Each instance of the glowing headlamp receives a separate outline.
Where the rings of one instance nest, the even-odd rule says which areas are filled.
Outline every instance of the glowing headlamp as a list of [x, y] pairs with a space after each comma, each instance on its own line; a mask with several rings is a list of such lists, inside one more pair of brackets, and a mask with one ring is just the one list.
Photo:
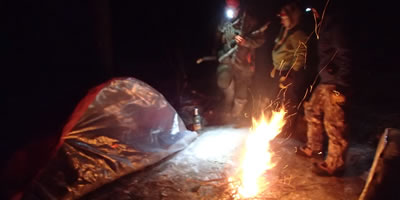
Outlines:
[[310, 12], [312, 9], [309, 7], [308, 6], [305, 10], [305, 12]]
[[226, 10], [226, 14], [225, 12], [227, 18], [231, 19], [234, 18], [235, 14], [235, 10], [231, 8], [227, 8]]

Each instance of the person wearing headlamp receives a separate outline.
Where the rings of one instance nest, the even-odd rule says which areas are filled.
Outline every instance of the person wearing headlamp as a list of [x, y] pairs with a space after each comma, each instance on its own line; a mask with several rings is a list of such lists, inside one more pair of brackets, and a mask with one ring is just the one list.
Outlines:
[[323, 134], [325, 131], [329, 139], [327, 154], [325, 159], [315, 165], [314, 171], [317, 175], [328, 176], [339, 176], [343, 174], [345, 169], [345, 157], [348, 147], [348, 123], [347, 116], [350, 106], [349, 100], [351, 99], [352, 81], [354, 73], [354, 67], [353, 46], [350, 39], [349, 28], [345, 25], [350, 25], [349, 20], [346, 16], [345, 8], [346, 2], [336, 1], [321, 1], [316, 2], [325, 4], [312, 9], [316, 23], [315, 33], [318, 40], [319, 74], [319, 83], [312, 93], [310, 100], [304, 103], [304, 108], [305, 118], [307, 122], [307, 142], [304, 147], [300, 147], [298, 153], [310, 157], [323, 151]]

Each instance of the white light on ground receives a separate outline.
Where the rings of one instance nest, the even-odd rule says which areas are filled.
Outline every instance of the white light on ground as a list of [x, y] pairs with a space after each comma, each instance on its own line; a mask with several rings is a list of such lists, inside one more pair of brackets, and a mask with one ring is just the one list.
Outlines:
[[197, 143], [193, 148], [193, 152], [196, 157], [201, 159], [208, 160], [218, 160], [233, 153], [240, 143], [242, 143], [244, 138], [247, 134], [249, 132], [248, 129], [221, 128], [216, 129], [207, 132], [207, 135], [202, 135], [202, 141]]

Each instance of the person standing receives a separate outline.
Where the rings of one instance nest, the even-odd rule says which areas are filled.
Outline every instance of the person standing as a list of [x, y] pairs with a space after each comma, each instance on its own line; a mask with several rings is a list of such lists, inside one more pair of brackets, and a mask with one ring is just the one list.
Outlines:
[[235, 51], [233, 51], [233, 56], [231, 60], [232, 64], [233, 77], [235, 82], [234, 89], [235, 93], [234, 98], [232, 109], [230, 115], [233, 122], [237, 124], [241, 124], [243, 119], [244, 114], [243, 112], [245, 107], [248, 102], [248, 91], [251, 85], [253, 77], [255, 70], [255, 52], [256, 48], [260, 47], [265, 41], [264, 32], [268, 27], [270, 22], [268, 21], [263, 24], [261, 24], [259, 19], [253, 14], [251, 9], [247, 9], [244, 13], [242, 17], [241, 34], [236, 36], [235, 40], [237, 44]]
[[284, 129], [284, 132], [289, 135], [293, 131], [291, 130], [295, 122], [298, 104], [300, 104], [303, 97], [306, 91], [308, 82], [305, 75], [308, 71], [306, 71], [307, 41], [308, 36], [301, 26], [301, 22], [303, 14], [302, 6], [297, 1], [290, 1], [282, 6], [278, 15], [280, 17], [282, 26], [279, 34], [275, 41], [274, 47], [272, 51], [273, 70], [271, 71], [270, 75], [274, 80], [274, 86], [271, 91], [279, 102], [285, 105], [285, 107], [288, 111], [289, 119]]
[[[252, 10], [246, 7], [235, 22], [230, 26], [230, 29], [225, 28], [225, 45], [229, 45], [224, 54], [218, 56], [218, 60], [221, 64], [218, 68], [218, 86], [223, 89], [225, 98], [224, 105], [225, 109], [223, 112], [225, 113], [224, 120], [227, 123], [241, 123], [244, 109], [248, 101], [248, 89], [252, 81], [255, 68], [255, 49], [261, 46], [265, 42], [264, 31], [268, 28], [269, 22], [261, 24], [259, 19], [252, 12]], [[235, 34], [232, 33], [234, 29]]]
[[221, 104], [220, 109], [223, 115], [224, 121], [226, 120], [227, 116], [224, 116], [229, 114], [232, 107], [235, 93], [234, 88], [234, 83], [231, 58], [232, 60], [232, 53], [228, 54], [236, 45], [235, 41], [235, 37], [240, 34], [241, 22], [242, 22], [241, 17], [239, 13], [239, 3], [234, 1], [227, 1], [227, 10], [232, 12], [231, 18], [232, 17], [231, 21], [224, 22], [218, 29], [218, 39], [220, 44], [220, 48], [218, 49], [217, 56], [219, 64], [217, 68], [217, 84], [218, 88], [222, 91], [223, 97]]

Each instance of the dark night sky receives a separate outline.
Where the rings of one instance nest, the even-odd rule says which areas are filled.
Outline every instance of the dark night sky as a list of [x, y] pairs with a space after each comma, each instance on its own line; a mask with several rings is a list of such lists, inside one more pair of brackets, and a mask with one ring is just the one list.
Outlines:
[[209, 54], [217, 21], [218, 9], [222, 9], [222, 1], [128, 1], [90, 0], [84, 1], [44, 0], [34, 1], [12, 0], [4, 2], [5, 22], [1, 32], [4, 50], [1, 62], [2, 69], [1, 100], [6, 116], [5, 129], [8, 133], [0, 150], [5, 154], [25, 145], [30, 141], [39, 140], [50, 135], [59, 134], [79, 100], [85, 96], [89, 89], [113, 77], [126, 76], [137, 78], [149, 84], [164, 94], [172, 103], [176, 100], [177, 89], [181, 84], [184, 72], [191, 78], [205, 78], [208, 74], [214, 74], [214, 68], [206, 68], [205, 72], [196, 66], [191, 70], [197, 56]]
[[[5, 49], [1, 63], [2, 69], [2, 90], [6, 97], [0, 99], [5, 107], [9, 129], [27, 135], [27, 140], [37, 133], [50, 134], [56, 130], [60, 130], [78, 101], [84, 96], [89, 89], [115, 76], [131, 76], [145, 81], [160, 91], [173, 103], [177, 94], [176, 90], [185, 72], [193, 83], [203, 80], [202, 84], [208, 87], [215, 86], [212, 80], [216, 66], [196, 66], [194, 63], [197, 57], [211, 53], [214, 32], [223, 8], [224, 0], [176, 1], [87, 0], [83, 1], [46, 0], [36, 1], [9, 0], [5, 4], [5, 26], [1, 26]], [[397, 58], [398, 46], [394, 45], [398, 37], [392, 30], [397, 13], [387, 1], [350, 1], [355, 5], [360, 2], [352, 12], [353, 18], [348, 23], [354, 23], [355, 30], [354, 34], [358, 49], [357, 57], [362, 60], [360, 77], [365, 90], [359, 98], [370, 104], [383, 104], [390, 109], [397, 104], [400, 97], [396, 94], [398, 69]]]

